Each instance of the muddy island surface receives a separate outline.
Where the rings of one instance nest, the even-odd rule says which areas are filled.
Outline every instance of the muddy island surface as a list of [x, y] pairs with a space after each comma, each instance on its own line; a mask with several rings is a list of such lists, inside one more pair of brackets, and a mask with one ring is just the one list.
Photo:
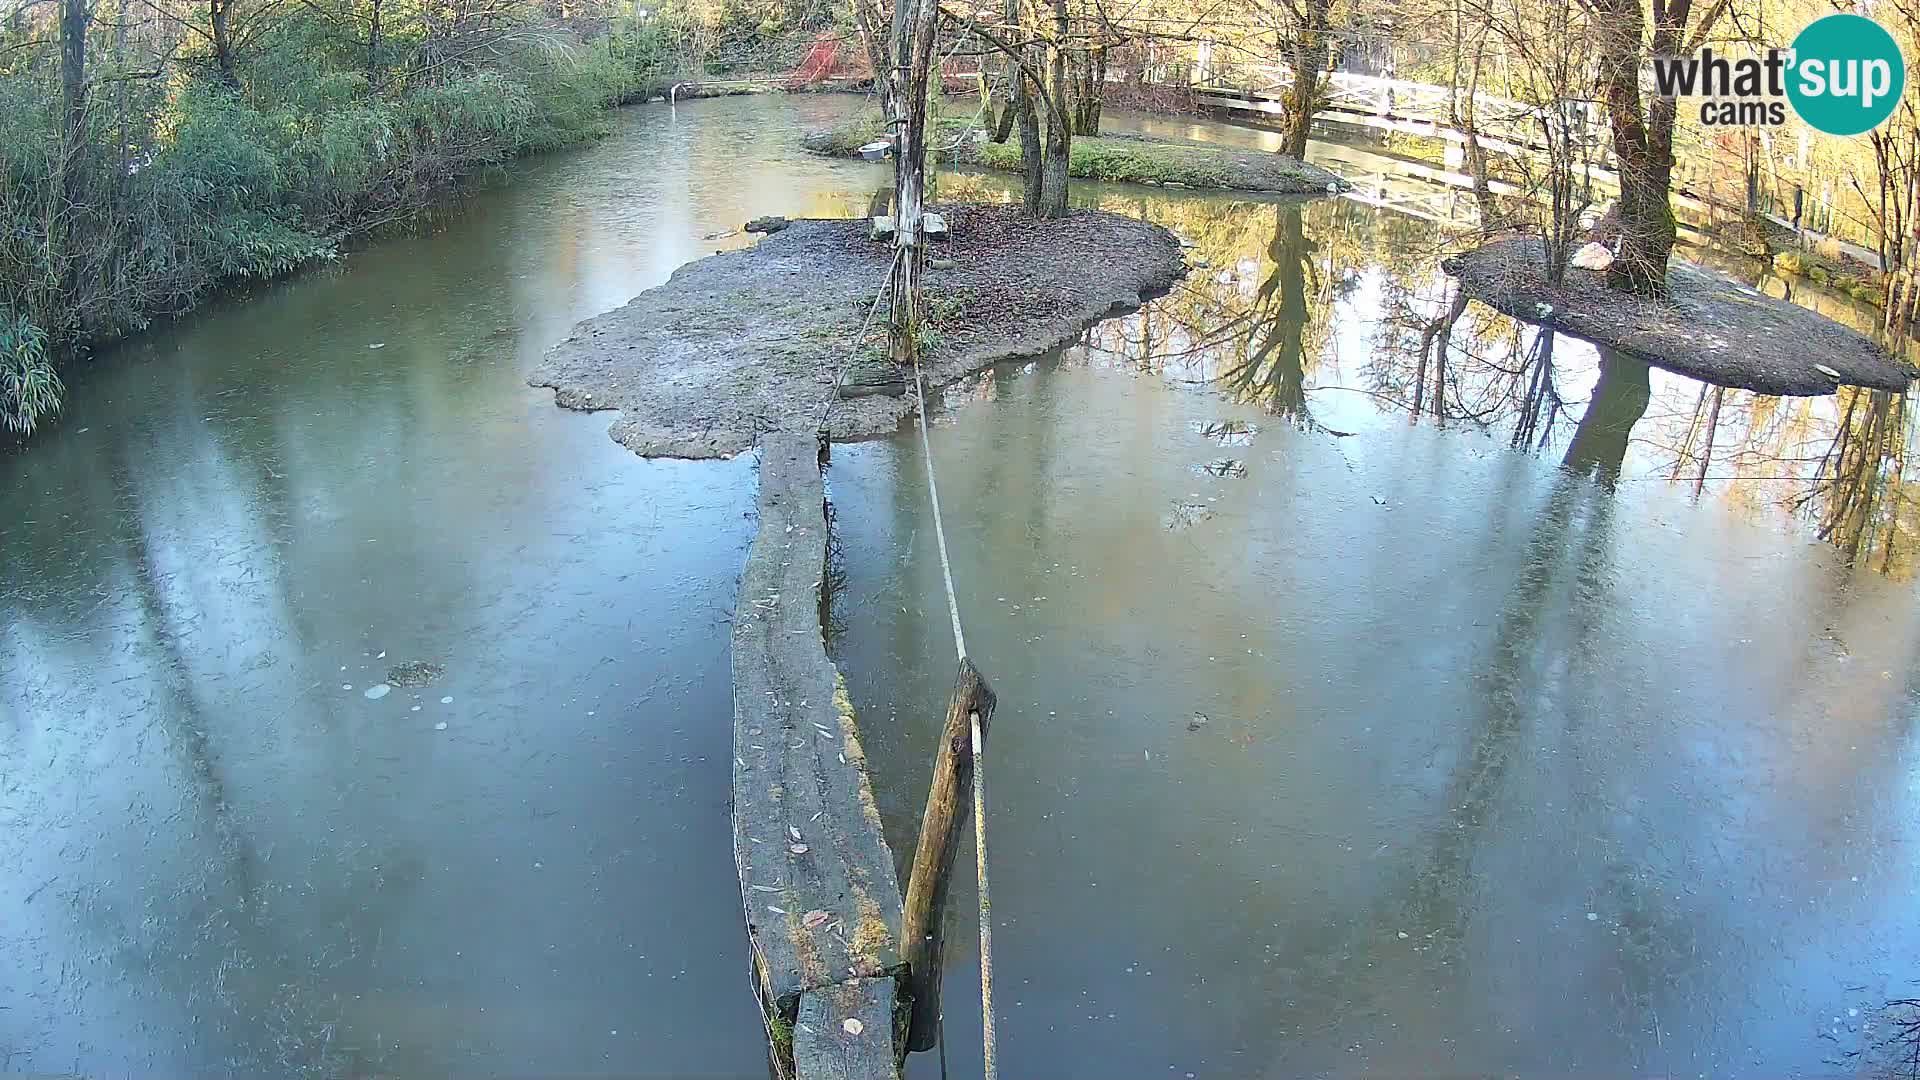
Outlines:
[[1522, 321], [1551, 328], [1666, 369], [1713, 384], [1778, 395], [1804, 396], [1832, 394], [1841, 384], [1901, 392], [1918, 373], [1868, 337], [1808, 309], [1766, 294], [1718, 273], [1674, 260], [1668, 271], [1668, 297], [1654, 300], [1610, 288], [1603, 272], [1569, 268], [1560, 284], [1546, 280], [1542, 242], [1531, 237], [1501, 239], [1441, 262], [1443, 270], [1457, 278], [1465, 295]]
[[[891, 263], [892, 246], [872, 239], [872, 224], [864, 219], [815, 219], [789, 222], [751, 248], [699, 259], [619, 308], [584, 322], [545, 356], [528, 381], [555, 390], [558, 405], [581, 410], [620, 409], [611, 437], [643, 456], [706, 458], [731, 456], [754, 446], [767, 431], [813, 431], [824, 421], [834, 440], [891, 433], [912, 410], [912, 395], [868, 395], [841, 401], [827, 415], [842, 368], [886, 366], [883, 318], [866, 324]], [[941, 207], [951, 239], [933, 243], [924, 280], [930, 315], [922, 367], [932, 389], [1003, 360], [1039, 354], [1070, 340], [1090, 323], [1166, 290], [1187, 270], [1178, 240], [1163, 227], [1099, 211], [1078, 211], [1058, 220], [1034, 220], [1012, 207], [967, 204]]]

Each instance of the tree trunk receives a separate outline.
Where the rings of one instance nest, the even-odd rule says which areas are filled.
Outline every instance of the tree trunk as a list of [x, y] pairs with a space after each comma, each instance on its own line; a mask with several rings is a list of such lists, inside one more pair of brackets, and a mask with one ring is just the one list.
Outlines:
[[[1017, 115], [1024, 82], [1017, 65], [1012, 58], [1003, 56], [1001, 60], [1002, 68], [1002, 91], [1006, 96], [1006, 102], [997, 115], [992, 133], [992, 142], [1005, 144], [1010, 137]], [[1017, 25], [1021, 14], [1021, 0], [1005, 0], [1004, 18], [1008, 25]]]
[[221, 81], [229, 87], [237, 89], [239, 85], [234, 63], [231, 27], [231, 0], [209, 0], [209, 15], [211, 39], [216, 65]]
[[[993, 127], [990, 136], [992, 142], [999, 144], [1007, 143], [1013, 132], [1017, 113], [1013, 100], [1013, 91], [1010, 91], [1005, 102], [999, 108], [994, 117]], [[1005, 76], [1011, 84], [1017, 85], [1021, 80], [1017, 72], [1010, 72]]]
[[70, 207], [80, 200], [86, 158], [87, 114], [86, 37], [92, 14], [88, 0], [62, 0], [60, 20], [62, 104], [62, 124], [59, 169], [60, 193]]
[[367, 69], [370, 81], [377, 83], [381, 70], [380, 58], [382, 27], [382, 0], [370, 0]]
[[[1598, 0], [1594, 7], [1599, 29], [1599, 82], [1607, 109], [1619, 175], [1620, 250], [1609, 275], [1613, 286], [1644, 295], [1659, 295], [1665, 292], [1667, 265], [1677, 232], [1669, 201], [1673, 165], [1672, 138], [1675, 116], [1675, 99], [1657, 97], [1643, 110], [1639, 79], [1646, 24], [1639, 0]], [[1655, 26], [1653, 48], [1656, 55], [1676, 55], [1679, 46], [1677, 25], [1684, 25], [1688, 3], [1677, 0], [1662, 10], [1667, 21]]]
[[86, 36], [93, 12], [86, 0], [63, 0], [61, 11], [61, 73], [64, 122], [69, 154], [78, 148], [85, 126], [86, 96]]
[[889, 335], [890, 354], [897, 363], [910, 364], [917, 359], [920, 300], [920, 280], [925, 244], [922, 207], [925, 177], [926, 119], [929, 76], [933, 58], [937, 8], [936, 0], [916, 0], [898, 6], [912, 9], [910, 17], [896, 18], [893, 51], [896, 61], [895, 99], [901, 110], [895, 173], [895, 234], [896, 256], [892, 272]]
[[1035, 93], [1030, 80], [1024, 73], [1016, 71], [1013, 107], [1020, 135], [1023, 194], [1023, 207], [1029, 215], [1040, 216], [1042, 203], [1044, 152], [1035, 101]]
[[[874, 89], [880, 99], [883, 117], [890, 122], [899, 118], [899, 112], [895, 96], [892, 45], [893, 36], [883, 32], [881, 16], [874, 0], [855, 0], [854, 11], [862, 43], [874, 76]], [[896, 134], [897, 129], [890, 129], [889, 134]]]
[[1331, 0], [1307, 0], [1302, 25], [1296, 28], [1296, 35], [1291, 52], [1292, 82], [1283, 98], [1280, 124], [1283, 154], [1305, 160], [1313, 119], [1318, 109], [1321, 75], [1330, 58], [1329, 24]]
[[1106, 77], [1107, 59], [1105, 48], [1096, 46], [1083, 53], [1075, 64], [1073, 107], [1073, 135], [1095, 136], [1099, 134], [1103, 108], [1103, 95]]
[[1035, 216], [1046, 218], [1063, 218], [1067, 212], [1069, 180], [1068, 174], [1072, 138], [1070, 90], [1066, 67], [1066, 44], [1069, 32], [1068, 0], [1053, 0], [1055, 39], [1050, 51], [1050, 61], [1045, 149], [1041, 179], [1039, 205]]

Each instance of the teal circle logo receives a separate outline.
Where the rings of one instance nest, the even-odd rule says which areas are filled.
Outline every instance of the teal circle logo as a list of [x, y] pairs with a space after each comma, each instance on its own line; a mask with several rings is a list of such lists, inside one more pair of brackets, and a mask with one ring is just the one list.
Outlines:
[[1867, 132], [1886, 120], [1900, 101], [1907, 71], [1897, 43], [1885, 29], [1871, 19], [1854, 14], [1832, 14], [1810, 23], [1794, 40], [1792, 70], [1788, 78], [1787, 94], [1797, 114], [1811, 127], [1831, 135], [1850, 136]]

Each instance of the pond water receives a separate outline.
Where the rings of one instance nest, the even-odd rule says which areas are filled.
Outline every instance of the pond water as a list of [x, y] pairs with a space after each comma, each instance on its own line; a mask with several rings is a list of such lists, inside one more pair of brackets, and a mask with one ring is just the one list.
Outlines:
[[[1866, 1041], [1871, 1006], [1911, 987], [1914, 957], [1913, 648], [1903, 417], [1883, 403], [1783, 402], [1701, 387], [1560, 341], [1546, 366], [1530, 333], [1472, 311], [1440, 364], [1418, 361], [1420, 330], [1444, 301], [1435, 225], [1345, 200], [1287, 203], [1083, 184], [1077, 199], [1165, 222], [1206, 267], [1173, 293], [1055, 357], [991, 372], [947, 394], [933, 438], [972, 648], [1001, 691], [992, 762], [1002, 1059], [1011, 1073], [1083, 1076], [1351, 1072], [1711, 1073], [1835, 1071]], [[753, 462], [640, 462], [605, 438], [608, 417], [565, 414], [523, 378], [543, 348], [699, 255], [751, 241], [731, 232], [753, 215], [858, 215], [886, 181], [883, 166], [808, 157], [793, 138], [855, 106], [846, 99], [765, 97], [627, 109], [605, 143], [529, 163], [429, 227], [124, 345], [78, 373], [60, 426], [0, 463], [0, 1072], [764, 1076], [728, 838], [728, 623], [752, 522]], [[843, 552], [831, 643], [853, 689], [895, 851], [910, 849], [937, 711], [951, 675], [916, 439], [836, 447], [830, 480]], [[959, 919], [949, 1000], [952, 1067], [978, 1071], [971, 918]], [[952, 175], [945, 196], [1006, 197], [1005, 178]], [[1257, 140], [1242, 130], [1181, 123], [1184, 136]]]
[[[765, 1063], [729, 849], [729, 628], [737, 574], [752, 532], [753, 463], [642, 462], [606, 439], [607, 418], [565, 413], [523, 380], [535, 357], [578, 320], [617, 305], [725, 240], [702, 240], [758, 214], [837, 211], [843, 171], [791, 148], [795, 105], [774, 101], [627, 110], [605, 144], [535, 162], [433, 226], [127, 344], [74, 376], [68, 415], [24, 452], [0, 457], [0, 883], [0, 1071], [137, 1075], [764, 1075]], [[444, 669], [424, 686], [387, 683], [389, 668], [416, 660]]]

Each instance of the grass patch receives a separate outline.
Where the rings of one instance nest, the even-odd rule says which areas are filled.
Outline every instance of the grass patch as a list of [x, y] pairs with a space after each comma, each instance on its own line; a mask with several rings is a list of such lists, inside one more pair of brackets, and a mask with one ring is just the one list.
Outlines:
[[815, 153], [838, 157], [858, 157], [860, 147], [886, 137], [887, 131], [885, 121], [879, 110], [870, 108], [859, 111], [831, 127], [810, 132], [804, 136], [803, 143], [807, 149]]
[[[1070, 177], [1089, 180], [1222, 190], [1305, 194], [1327, 192], [1329, 184], [1345, 185], [1333, 173], [1282, 155], [1202, 143], [1151, 138], [1128, 134], [1074, 137], [1067, 166]], [[979, 131], [971, 114], [937, 118], [929, 142], [933, 147], [959, 143], [944, 155], [949, 163], [1018, 172], [1020, 168], [1020, 150], [1017, 139], [1002, 143], [976, 141]], [[856, 157], [861, 146], [885, 138], [887, 128], [877, 110], [864, 110], [832, 127], [809, 133], [802, 141], [808, 150], [829, 156]]]
[[1772, 264], [1777, 271], [1786, 275], [1805, 278], [1815, 283], [1846, 294], [1856, 300], [1878, 306], [1884, 302], [1884, 277], [1876, 271], [1850, 260], [1834, 260], [1812, 250], [1801, 249], [1779, 252], [1772, 257]]
[[[1156, 139], [1131, 135], [1075, 137], [1070, 150], [1068, 170], [1071, 177], [1094, 180], [1211, 189], [1289, 193], [1325, 193], [1330, 183], [1345, 185], [1332, 173], [1283, 155], [1191, 142]], [[956, 162], [1009, 170], [1019, 169], [1019, 147], [1011, 142], [1004, 144], [982, 143], [962, 144], [955, 152]]]
[[[1234, 187], [1233, 179], [1215, 152], [1140, 141], [1083, 136], [1075, 139], [1070, 149], [1068, 172], [1071, 177], [1107, 181], [1212, 188]], [[1015, 143], [1000, 144], [981, 143], [974, 152], [980, 163], [996, 169], [1015, 170], [1020, 169], [1020, 149]]]

